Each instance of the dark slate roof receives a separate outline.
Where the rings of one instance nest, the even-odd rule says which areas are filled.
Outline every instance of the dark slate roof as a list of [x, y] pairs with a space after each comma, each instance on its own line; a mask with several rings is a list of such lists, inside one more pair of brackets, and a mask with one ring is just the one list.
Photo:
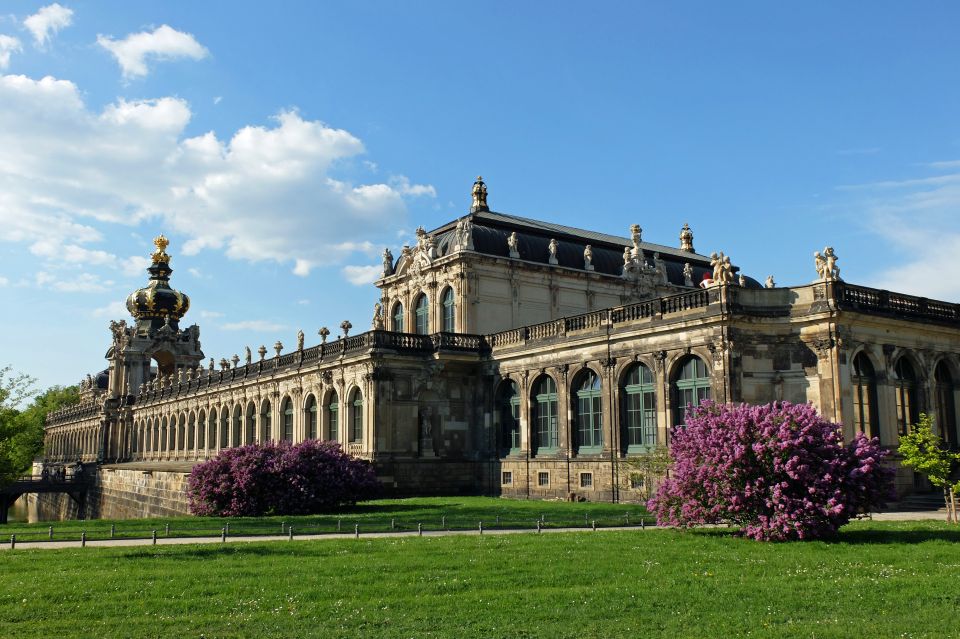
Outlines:
[[[549, 243], [552, 238], [558, 241], [557, 259], [560, 266], [583, 270], [583, 250], [588, 243], [592, 246], [593, 256], [592, 263], [596, 272], [620, 277], [622, 273], [624, 248], [632, 245], [632, 239], [491, 211], [479, 211], [471, 214], [474, 248], [481, 253], [507, 258], [509, 254], [507, 239], [512, 232], [517, 232], [519, 254], [522, 260], [547, 264], [549, 260]], [[641, 242], [647, 262], [652, 265], [654, 252], [658, 252], [666, 264], [668, 280], [674, 285], [684, 285], [683, 267], [688, 261], [694, 269], [693, 281], [698, 284], [706, 273], [712, 273], [709, 257], [658, 244]], [[430, 232], [435, 238], [441, 255], [448, 254], [454, 242], [457, 220], [453, 220]], [[748, 287], [760, 287], [759, 282], [747, 277]]]

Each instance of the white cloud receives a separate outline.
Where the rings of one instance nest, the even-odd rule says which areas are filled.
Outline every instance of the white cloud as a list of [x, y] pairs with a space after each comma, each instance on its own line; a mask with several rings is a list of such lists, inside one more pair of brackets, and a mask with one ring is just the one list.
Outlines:
[[123, 302], [117, 301], [113, 301], [106, 306], [95, 310], [91, 313], [94, 317], [127, 318], [131, 315]]
[[71, 82], [47, 77], [37, 80], [20, 75], [0, 75], [0, 229], [0, 241], [22, 242], [49, 265], [65, 258], [120, 270], [126, 274], [142, 274], [146, 258], [121, 258], [94, 246], [103, 241], [102, 222], [135, 226], [147, 218], [186, 238], [184, 244], [168, 249], [176, 256], [216, 248], [237, 259], [283, 263], [302, 276], [319, 266], [342, 263], [357, 252], [370, 259], [380, 253], [373, 242], [392, 241], [395, 229], [406, 221], [405, 192], [433, 190], [400, 177], [391, 184], [349, 184], [331, 175], [338, 165], [364, 153], [363, 143], [349, 132], [305, 119], [293, 110], [280, 113], [268, 126], [245, 126], [223, 141], [212, 132], [189, 138], [183, 134], [192, 114], [186, 101], [176, 98], [130, 101], [121, 99], [97, 113], [84, 106], [79, 88]]
[[342, 272], [345, 278], [353, 285], [360, 286], [371, 284], [381, 277], [383, 272], [382, 266], [373, 265], [371, 266], [361, 266], [350, 265], [343, 267]]
[[393, 176], [390, 181], [392, 186], [403, 195], [436, 197], [436, 189], [431, 185], [427, 185], [411, 184], [410, 180], [405, 176]]
[[41, 8], [37, 13], [26, 18], [23, 22], [24, 26], [32, 33], [37, 46], [43, 46], [47, 44], [51, 36], [72, 23], [73, 11], [56, 3]]
[[296, 304], [303, 306], [308, 305], [310, 304], [310, 300], [308, 299], [299, 299]]
[[219, 318], [224, 316], [224, 314], [220, 312], [206, 310], [202, 310], [199, 312], [199, 316], [204, 319], [212, 319]]
[[218, 105], [222, 100], [222, 96], [215, 96], [213, 99], [213, 103], [214, 105]]
[[209, 55], [209, 51], [197, 41], [192, 34], [178, 31], [167, 25], [163, 25], [150, 32], [133, 33], [120, 41], [98, 34], [97, 43], [112, 54], [120, 65], [125, 78], [146, 76], [148, 72], [147, 58], [163, 61], [187, 58], [197, 60], [202, 59]]
[[51, 273], [44, 271], [39, 271], [35, 274], [34, 283], [37, 288], [45, 288], [63, 292], [102, 292], [107, 290], [115, 283], [111, 280], [105, 280], [86, 272], [80, 273], [69, 279], [61, 279]]
[[0, 70], [8, 69], [12, 53], [23, 51], [19, 39], [8, 35], [0, 34]]
[[0, 277], [0, 287], [4, 287], [8, 286], [10, 281], [7, 277], [1, 276]]
[[221, 328], [224, 330], [233, 331], [273, 332], [286, 329], [287, 325], [263, 320], [247, 320], [243, 321], [223, 324]]
[[[954, 277], [950, 267], [960, 252], [960, 218], [955, 214], [960, 208], [960, 172], [929, 178], [918, 178], [885, 181], [862, 186], [867, 198], [861, 205], [865, 211], [869, 229], [885, 238], [904, 258], [886, 262], [896, 262], [891, 267], [878, 272], [866, 282], [871, 286], [949, 301], [960, 300], [960, 280]], [[933, 168], [950, 168], [947, 163], [935, 163], [941, 165]]]

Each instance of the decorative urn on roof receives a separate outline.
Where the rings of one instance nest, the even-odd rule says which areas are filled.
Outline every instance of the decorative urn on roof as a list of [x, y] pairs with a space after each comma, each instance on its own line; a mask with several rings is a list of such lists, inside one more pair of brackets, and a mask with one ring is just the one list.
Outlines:
[[470, 211], [472, 214], [480, 211], [489, 211], [487, 203], [487, 188], [481, 176], [478, 176], [472, 188], [472, 203]]
[[153, 240], [157, 250], [151, 255], [152, 263], [147, 269], [151, 279], [147, 286], [131, 293], [126, 300], [126, 308], [137, 321], [138, 328], [144, 326], [153, 329], [159, 329], [168, 324], [172, 329], [177, 330], [179, 321], [188, 311], [190, 302], [188, 296], [170, 287], [168, 283], [172, 270], [169, 265], [170, 257], [165, 251], [170, 241], [162, 235]]

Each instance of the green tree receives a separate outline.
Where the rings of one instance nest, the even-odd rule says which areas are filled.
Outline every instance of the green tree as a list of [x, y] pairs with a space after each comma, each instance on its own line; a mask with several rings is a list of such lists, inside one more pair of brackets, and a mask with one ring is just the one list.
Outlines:
[[[0, 486], [8, 484], [28, 470], [37, 454], [43, 450], [44, 424], [48, 413], [79, 402], [78, 388], [55, 386], [37, 396], [35, 388], [35, 380], [23, 374], [14, 374], [9, 366], [0, 369]], [[25, 408], [21, 408], [30, 398], [34, 399]]]
[[960, 461], [960, 455], [947, 450], [939, 436], [933, 432], [933, 421], [927, 414], [921, 414], [918, 423], [914, 425], [911, 432], [900, 437], [898, 452], [903, 458], [903, 464], [926, 476], [932, 485], [943, 488], [947, 512], [947, 521], [957, 523], [956, 494], [960, 489], [960, 482], [951, 483], [951, 474], [955, 464]]

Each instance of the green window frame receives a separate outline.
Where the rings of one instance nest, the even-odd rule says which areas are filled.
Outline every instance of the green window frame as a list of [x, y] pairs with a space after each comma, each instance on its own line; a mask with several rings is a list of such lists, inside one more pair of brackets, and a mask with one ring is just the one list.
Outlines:
[[269, 400], [265, 400], [261, 407], [260, 418], [261, 442], [272, 441], [273, 437], [272, 430], [271, 405]]
[[897, 429], [900, 436], [907, 435], [910, 425], [916, 424], [919, 418], [917, 407], [917, 390], [916, 377], [913, 367], [905, 357], [900, 357], [894, 367], [894, 375], [897, 416]]
[[252, 402], [248, 404], [246, 411], [246, 432], [245, 443], [250, 444], [254, 443], [256, 438], [256, 407]]
[[853, 359], [852, 383], [854, 418], [854, 430], [864, 433], [868, 437], [879, 437], [876, 409], [877, 403], [876, 377], [873, 366], [868, 358], [864, 353], [860, 352]]
[[235, 447], [241, 445], [242, 421], [242, 410], [240, 406], [236, 405], [233, 410], [232, 438], [231, 445]]
[[283, 404], [283, 440], [292, 443], [294, 438], [294, 411], [292, 402], [288, 397]]
[[711, 393], [710, 378], [706, 363], [698, 357], [690, 355], [682, 363], [676, 379], [673, 385], [675, 398], [675, 416], [674, 425], [683, 425], [687, 407], [697, 407], [705, 400], [710, 399]]
[[363, 442], [363, 396], [360, 389], [355, 389], [352, 395], [353, 399], [350, 403], [351, 413], [350, 415], [351, 419], [350, 442]]
[[948, 446], [954, 449], [958, 448], [958, 437], [953, 378], [945, 362], [941, 361], [936, 367], [934, 377], [937, 414], [937, 419], [940, 425], [941, 435]]
[[594, 371], [587, 371], [579, 377], [576, 394], [576, 408], [575, 412], [577, 421], [576, 435], [577, 453], [582, 454], [595, 454], [601, 452], [603, 443], [602, 438], [602, 408], [601, 404], [602, 388], [600, 377]]
[[229, 410], [225, 407], [220, 410], [220, 423], [219, 434], [220, 448], [224, 449], [229, 447]]
[[537, 426], [536, 454], [556, 452], [559, 446], [558, 402], [557, 389], [555, 382], [550, 376], [544, 376], [536, 383], [534, 395], [535, 422]]
[[453, 289], [449, 286], [443, 294], [442, 301], [443, 332], [455, 332], [455, 298]]
[[339, 441], [339, 399], [336, 392], [332, 392], [330, 400], [327, 408], [328, 412], [328, 438], [332, 441]]
[[307, 399], [307, 407], [305, 411], [306, 431], [307, 439], [317, 439], [317, 403], [314, 396], [310, 395]]
[[404, 312], [403, 303], [398, 302], [394, 305], [394, 309], [392, 317], [393, 324], [391, 329], [395, 332], [404, 332]]
[[623, 405], [622, 417], [624, 434], [623, 439], [627, 453], [645, 452], [657, 444], [657, 418], [655, 385], [652, 371], [644, 364], [639, 363], [632, 366], [625, 377], [622, 389]]
[[498, 410], [500, 417], [501, 441], [501, 450], [508, 454], [515, 454], [519, 452], [521, 447], [520, 419], [520, 410], [521, 396], [517, 384], [511, 380], [507, 380], [501, 387], [498, 399]]
[[429, 334], [429, 301], [426, 294], [421, 294], [417, 299], [415, 307], [415, 323], [416, 333], [423, 335]]

